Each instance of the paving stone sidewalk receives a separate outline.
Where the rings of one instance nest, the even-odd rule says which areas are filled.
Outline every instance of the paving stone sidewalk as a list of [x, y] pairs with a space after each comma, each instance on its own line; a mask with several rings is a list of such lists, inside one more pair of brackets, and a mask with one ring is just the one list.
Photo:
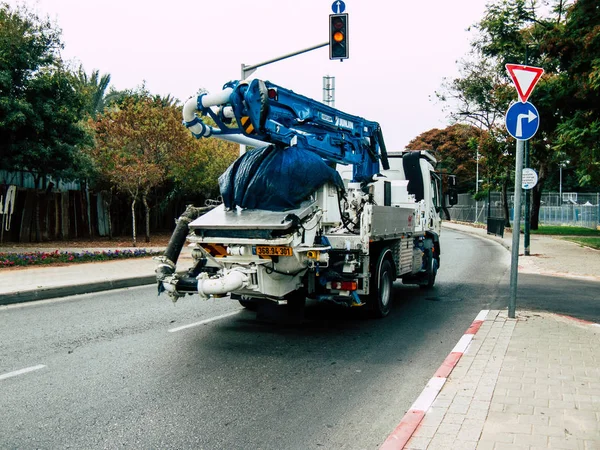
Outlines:
[[505, 311], [490, 311], [469, 347], [454, 369], [415, 433], [404, 448], [409, 449], [494, 449], [578, 449], [585, 450], [600, 449], [600, 325], [550, 313], [520, 311], [515, 319], [509, 319]]

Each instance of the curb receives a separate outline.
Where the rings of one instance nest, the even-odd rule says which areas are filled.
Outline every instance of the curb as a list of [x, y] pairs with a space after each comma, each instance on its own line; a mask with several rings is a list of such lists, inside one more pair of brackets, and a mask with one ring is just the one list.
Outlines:
[[600, 323], [598, 323], [582, 319], [577, 318], [572, 316], [562, 314], [554, 313], [557, 317], [572, 321], [580, 325], [596, 327], [600, 327]]
[[77, 295], [124, 288], [134, 287], [156, 283], [156, 275], [152, 275], [133, 277], [124, 279], [110, 280], [77, 285], [49, 288], [32, 291], [17, 292], [4, 294], [0, 295], [0, 305], [6, 305], [50, 299], [67, 296]]
[[462, 356], [466, 351], [475, 335], [487, 317], [489, 310], [482, 310], [478, 315], [436, 372], [417, 399], [411, 406], [399, 424], [382, 445], [379, 450], [401, 450], [408, 442], [416, 430], [435, 400], [437, 396], [442, 389], [448, 377]]
[[463, 225], [462, 223], [454, 222], [443, 222], [443, 227], [445, 223], [449, 223], [446, 228], [454, 231], [476, 237], [481, 239], [485, 239], [493, 241], [499, 244], [511, 252], [511, 244], [506, 243], [503, 238], [496, 236], [492, 234], [487, 234], [479, 233], [469, 230], [465, 230], [451, 226], [455, 225], [477, 229], [477, 227], [473, 227], [468, 225]]

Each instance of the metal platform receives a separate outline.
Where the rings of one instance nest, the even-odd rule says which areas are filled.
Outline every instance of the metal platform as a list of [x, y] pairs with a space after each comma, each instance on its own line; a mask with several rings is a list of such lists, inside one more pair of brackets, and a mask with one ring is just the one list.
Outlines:
[[316, 208], [317, 203], [313, 201], [307, 201], [302, 204], [300, 208], [291, 210], [281, 211], [272, 211], [253, 209], [243, 209], [237, 208], [228, 212], [222, 204], [190, 223], [189, 228], [194, 231], [209, 230], [246, 230], [250, 229], [259, 230], [274, 230], [283, 231], [289, 229], [293, 224], [291, 219], [285, 219], [290, 215], [295, 215], [301, 220], [313, 213]]

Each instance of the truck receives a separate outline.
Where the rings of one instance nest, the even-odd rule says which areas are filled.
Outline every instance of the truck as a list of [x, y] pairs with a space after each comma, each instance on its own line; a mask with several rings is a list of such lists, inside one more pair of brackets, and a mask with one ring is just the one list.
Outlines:
[[[159, 257], [156, 271], [159, 294], [165, 292], [175, 301], [189, 294], [196, 294], [201, 298], [227, 297], [238, 301], [246, 308], [256, 310], [262, 305], [288, 305], [289, 309], [301, 310], [306, 301], [327, 302], [348, 307], [363, 307], [377, 317], [388, 316], [392, 301], [393, 283], [397, 280], [427, 288], [433, 287], [441, 264], [441, 210], [456, 202], [454, 177], [444, 177], [449, 180], [443, 190], [441, 174], [435, 171], [436, 159], [427, 151], [387, 151], [379, 124], [344, 112], [267, 81], [253, 79], [227, 82], [218, 94], [203, 93], [188, 100], [183, 107], [183, 123], [197, 139], [221, 138], [250, 147], [218, 178], [223, 203], [201, 208], [189, 206], [179, 219], [164, 255]], [[177, 259], [187, 241], [194, 263], [187, 271], [177, 271]]]

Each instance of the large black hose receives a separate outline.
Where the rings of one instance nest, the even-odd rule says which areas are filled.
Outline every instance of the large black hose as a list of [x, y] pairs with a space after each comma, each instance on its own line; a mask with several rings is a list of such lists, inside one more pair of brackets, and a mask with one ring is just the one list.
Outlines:
[[161, 260], [163, 262], [156, 268], [156, 276], [159, 286], [159, 294], [162, 290], [162, 280], [171, 275], [175, 272], [176, 264], [179, 257], [189, 231], [189, 223], [190, 223], [214, 207], [195, 207], [189, 204], [185, 211], [177, 220], [177, 224]]

